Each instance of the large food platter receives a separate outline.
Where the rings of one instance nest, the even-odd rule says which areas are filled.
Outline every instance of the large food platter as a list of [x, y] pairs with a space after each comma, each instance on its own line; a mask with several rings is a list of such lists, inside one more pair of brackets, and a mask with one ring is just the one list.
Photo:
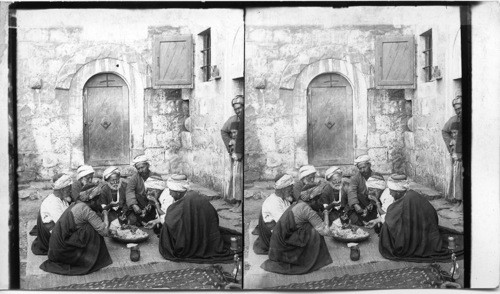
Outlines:
[[345, 238], [340, 236], [332, 235], [330, 236], [335, 240], [339, 242], [348, 243], [353, 242], [358, 243], [366, 240], [369, 239], [370, 235], [364, 236], [365, 237], [349, 238]]
[[111, 238], [116, 241], [118, 242], [125, 243], [140, 243], [145, 241], [149, 239], [149, 234], [134, 226], [122, 226], [122, 227], [112, 231]]
[[354, 242], [358, 243], [367, 240], [370, 236], [370, 234], [359, 227], [355, 226], [350, 226], [344, 227], [334, 224], [330, 228], [330, 237], [339, 242], [349, 243], [350, 242]]

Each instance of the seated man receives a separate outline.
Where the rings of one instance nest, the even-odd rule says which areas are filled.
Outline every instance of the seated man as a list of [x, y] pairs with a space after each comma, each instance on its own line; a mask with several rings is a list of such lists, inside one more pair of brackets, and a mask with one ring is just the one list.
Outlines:
[[46, 255], [48, 251], [49, 243], [51, 232], [56, 223], [72, 201], [71, 192], [72, 179], [70, 175], [58, 174], [53, 177], [54, 182], [53, 187], [53, 194], [48, 195], [42, 202], [37, 220], [36, 231], [37, 236], [31, 247], [32, 252], [36, 255]]
[[219, 217], [216, 210], [206, 198], [194, 191], [187, 191], [188, 185], [186, 181], [179, 181], [169, 180], [167, 183], [170, 193], [175, 201], [168, 208], [160, 234], [159, 247], [160, 254], [166, 259], [174, 261], [201, 263], [221, 263], [232, 262], [235, 253], [230, 249], [232, 236], [239, 236], [241, 239], [241, 233], [231, 230], [219, 227]]
[[366, 155], [362, 155], [355, 159], [355, 164], [359, 171], [351, 177], [348, 193], [348, 213], [351, 223], [359, 226], [363, 226], [363, 222], [369, 221], [377, 217], [377, 212], [373, 205], [370, 204], [370, 200], [368, 198], [368, 190], [366, 184], [366, 180], [376, 173], [371, 170], [370, 156]]
[[126, 209], [125, 199], [127, 183], [121, 180], [120, 172], [118, 168], [114, 166], [112, 166], [103, 171], [103, 179], [107, 185], [102, 185], [101, 194], [100, 193], [99, 203], [103, 210], [107, 210], [108, 212], [109, 221], [112, 222], [123, 214]]
[[41, 264], [40, 268], [45, 271], [62, 275], [83, 275], [92, 273], [113, 263], [104, 240], [103, 236], [108, 236], [108, 222], [107, 211], [103, 211], [104, 221], [99, 217], [94, 208], [100, 208], [100, 206], [95, 206], [94, 203], [100, 192], [100, 187], [91, 187], [88, 185], [83, 187], [83, 191], [79, 195], [78, 201], [67, 208], [54, 227], [49, 241], [48, 260]]
[[[385, 214], [382, 212], [379, 218], [369, 221], [366, 227], [370, 228], [374, 226], [378, 223], [383, 223], [379, 237], [379, 250], [382, 256], [388, 259], [415, 262], [449, 261], [451, 256], [451, 251], [447, 247], [447, 234], [439, 229], [437, 212], [425, 197], [409, 189], [409, 185], [405, 175], [392, 175], [387, 182], [390, 194], [393, 198], [393, 203], [387, 206]], [[463, 241], [462, 237], [457, 235], [458, 239], [456, 243], [459, 247], [455, 252], [458, 256], [463, 254]], [[380, 202], [376, 206], [381, 206]]]
[[[149, 221], [145, 226], [145, 228], [153, 228], [154, 232], [159, 236], [160, 230], [165, 217], [169, 206], [174, 202], [174, 198], [170, 195], [170, 191], [163, 180], [159, 178], [155, 177], [149, 177], [147, 181], [145, 181], [145, 186], [147, 190], [147, 199], [153, 204], [156, 209], [157, 215], [156, 219]], [[187, 184], [187, 176], [175, 174], [170, 177], [170, 180], [179, 181], [185, 181]]]
[[330, 234], [328, 217], [329, 211], [323, 210], [324, 221], [322, 221], [318, 213], [311, 208], [312, 205], [317, 205], [317, 194], [313, 194], [309, 201], [305, 202], [301, 200], [299, 202], [292, 205], [284, 212], [274, 228], [272, 234], [269, 247], [269, 259], [264, 262], [261, 266], [264, 270], [276, 273], [293, 275], [304, 274], [314, 271], [331, 263], [333, 263], [323, 236]]
[[[368, 189], [368, 193], [369, 193], [368, 197], [371, 203], [370, 204], [376, 207], [378, 217], [385, 214], [389, 205], [393, 203], [394, 199], [390, 194], [389, 190], [386, 189], [386, 182], [381, 175], [373, 175], [366, 181], [366, 185]], [[380, 224], [375, 226], [375, 230], [377, 234], [380, 232]], [[365, 226], [368, 222], [364, 222]]]
[[126, 187], [126, 199], [128, 223], [132, 225], [141, 226], [156, 218], [156, 210], [154, 205], [148, 200], [145, 182], [151, 177], [161, 178], [161, 176], [151, 171], [148, 158], [144, 155], [139, 155], [133, 160], [134, 166], [138, 172], [132, 175]]
[[348, 179], [344, 179], [342, 176], [342, 170], [338, 166], [333, 166], [325, 171], [325, 177], [326, 185], [323, 186], [321, 193], [319, 196], [319, 204], [321, 204], [322, 208], [326, 207], [330, 211], [329, 218], [331, 223], [339, 217], [342, 210], [345, 206], [347, 202], [347, 195]]
[[72, 200], [74, 203], [79, 197], [79, 195], [85, 185], [95, 185], [93, 182], [93, 177], [95, 172], [92, 166], [86, 165], [81, 165], [77, 170], [76, 177], [76, 181], [73, 181], [71, 194]]
[[276, 224], [282, 215], [290, 205], [293, 200], [293, 185], [294, 181], [292, 176], [285, 174], [275, 183], [275, 192], [268, 197], [267, 197], [262, 206], [261, 213], [259, 217], [259, 235], [254, 244], [253, 245], [253, 249], [256, 254], [268, 254], [269, 244], [273, 228]]
[[[301, 199], [306, 202], [310, 197], [314, 187], [317, 187], [319, 183], [315, 180], [317, 172], [314, 166], [310, 165], [303, 165], [299, 170], [299, 180], [295, 182], [293, 186], [294, 188], [293, 193], [295, 203]], [[318, 189], [316, 192], [320, 191]]]

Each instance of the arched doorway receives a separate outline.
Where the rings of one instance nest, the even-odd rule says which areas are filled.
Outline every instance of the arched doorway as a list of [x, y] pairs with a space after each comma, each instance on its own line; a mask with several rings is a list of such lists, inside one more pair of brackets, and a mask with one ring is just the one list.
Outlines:
[[353, 91], [351, 86], [347, 79], [340, 75], [335, 73], [326, 73], [315, 77], [310, 83], [307, 89], [307, 120], [308, 154], [309, 164], [316, 166], [351, 164], [354, 160], [353, 129]]
[[86, 83], [83, 90], [83, 110], [84, 158], [85, 163], [96, 166], [103, 166], [112, 165], [129, 164], [130, 160], [129, 103], [129, 90], [127, 85], [124, 80], [117, 75], [110, 73], [102, 73], [91, 77]]

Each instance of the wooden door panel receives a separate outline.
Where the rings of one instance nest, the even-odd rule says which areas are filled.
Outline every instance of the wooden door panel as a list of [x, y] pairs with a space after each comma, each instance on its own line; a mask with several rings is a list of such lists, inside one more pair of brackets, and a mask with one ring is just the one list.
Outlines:
[[[86, 117], [85, 122], [85, 155], [86, 163], [93, 165], [104, 165], [129, 164], [129, 130], [128, 107], [128, 89], [125, 83], [118, 76], [107, 74], [106, 80], [97, 78], [90, 81], [87, 85], [101, 85], [103, 80], [107, 82], [102, 86], [94, 87], [86, 87], [85, 108]], [[123, 85], [105, 87], [107, 85], [116, 84], [121, 84]]]
[[352, 164], [354, 152], [353, 147], [353, 125], [352, 102], [352, 90], [349, 84], [343, 77], [333, 74], [319, 76], [311, 85], [308, 102], [308, 120], [309, 158], [310, 164], [318, 166], [341, 164]]

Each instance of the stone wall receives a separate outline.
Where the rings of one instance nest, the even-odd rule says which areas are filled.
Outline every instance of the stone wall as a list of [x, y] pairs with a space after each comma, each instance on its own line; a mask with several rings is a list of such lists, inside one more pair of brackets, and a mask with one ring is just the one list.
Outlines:
[[[424, 24], [416, 25], [414, 29], [417, 46], [417, 86], [414, 92], [414, 97], [412, 101], [412, 132], [405, 132], [405, 149], [407, 153], [406, 172], [417, 181], [423, 184], [434, 188], [442, 193], [445, 193], [451, 177], [451, 158], [442, 138], [441, 129], [449, 118], [455, 114], [451, 103], [456, 93], [461, 92], [461, 81], [460, 24], [459, 7], [435, 7], [428, 15], [428, 21]], [[422, 69], [424, 63], [423, 48], [424, 44], [420, 35], [432, 28], [433, 40], [433, 65], [440, 68], [442, 78], [428, 82], [424, 82], [424, 75]]]
[[[305, 90], [311, 78], [324, 72], [338, 72], [347, 77], [355, 87], [354, 107], [355, 133], [355, 156], [368, 153], [374, 158], [374, 169], [384, 173], [400, 171], [404, 168], [404, 151], [403, 134], [408, 117], [405, 110], [405, 90], [375, 90], [373, 68], [375, 63], [374, 48], [376, 37], [388, 35], [403, 35], [412, 33], [411, 27], [387, 24], [371, 25], [357, 25], [352, 21], [344, 24], [294, 25], [291, 19], [284, 20], [283, 10], [276, 10], [275, 16], [270, 11], [266, 18], [273, 19], [272, 25], [252, 24], [252, 19], [259, 19], [260, 10], [249, 10], [247, 14], [246, 39], [246, 95], [247, 99], [246, 122], [246, 139], [247, 165], [245, 169], [245, 180], [249, 181], [273, 179], [278, 173], [284, 172], [295, 173], [300, 166], [307, 163], [307, 113]], [[331, 10], [329, 17], [334, 18], [339, 14]], [[273, 25], [280, 20], [285, 21], [287, 25]], [[320, 10], [311, 10], [314, 14]]]
[[[245, 181], [273, 179], [277, 173], [286, 172], [294, 174], [301, 165], [307, 163], [307, 151], [305, 91], [308, 80], [303, 76], [312, 76], [327, 72], [340, 72], [360, 88], [365, 87], [364, 92], [360, 91], [353, 110], [355, 119], [355, 155], [367, 153], [374, 159], [373, 168], [381, 173], [405, 172], [417, 181], [443, 192], [449, 177], [449, 160], [441, 135], [441, 128], [454, 111], [451, 105], [454, 93], [460, 89], [460, 39], [457, 35], [459, 27], [459, 7], [353, 7], [341, 9], [303, 8], [281, 8], [249, 9], [246, 14], [246, 93], [247, 99], [246, 124], [246, 143], [247, 161]], [[416, 89], [394, 90], [380, 90], [374, 88], [375, 42], [377, 36], [413, 35], [416, 43]], [[442, 70], [442, 79], [427, 83], [423, 82], [423, 43], [420, 35], [432, 28], [434, 37], [434, 64]]]
[[[243, 62], [242, 50], [243, 40], [236, 37], [243, 26], [243, 10], [226, 10], [222, 9], [202, 10], [158, 10], [44, 10], [18, 11], [18, 86], [18, 147], [20, 181], [49, 179], [55, 173], [62, 170], [74, 169], [83, 162], [82, 110], [81, 91], [84, 84], [92, 75], [102, 72], [111, 72], [120, 76], [129, 84], [131, 144], [131, 157], [145, 153], [153, 159], [152, 168], [163, 174], [182, 172], [193, 178], [221, 191], [229, 163], [220, 135], [220, 129], [227, 118], [232, 115], [231, 100], [235, 95], [244, 93], [240, 70]], [[163, 89], [155, 87], [151, 82], [154, 37], [191, 34], [194, 46], [194, 87], [190, 89]], [[201, 78], [201, 40], [198, 34], [211, 27], [212, 37], [212, 65], [217, 65], [221, 74], [221, 79], [203, 82]], [[186, 129], [185, 122], [189, 117], [190, 130]]]

